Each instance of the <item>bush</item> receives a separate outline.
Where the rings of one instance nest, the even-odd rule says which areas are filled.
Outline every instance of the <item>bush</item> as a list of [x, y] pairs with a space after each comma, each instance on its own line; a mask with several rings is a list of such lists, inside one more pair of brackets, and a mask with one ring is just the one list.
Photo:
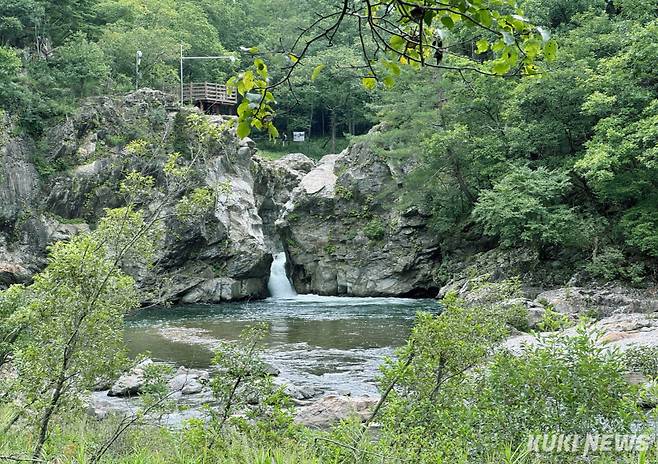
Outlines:
[[365, 226], [363, 230], [366, 237], [371, 240], [375, 241], [383, 239], [385, 235], [385, 227], [383, 223], [380, 219], [377, 218], [372, 220]]
[[610, 246], [605, 248], [593, 258], [586, 266], [586, 271], [596, 278], [600, 278], [609, 281], [617, 279], [623, 279], [636, 284], [641, 283], [645, 277], [645, 271], [644, 266], [640, 263], [629, 263], [620, 248]]
[[537, 325], [537, 328], [542, 332], [555, 332], [567, 328], [572, 325], [571, 321], [567, 315], [560, 313], [556, 311], [549, 305], [545, 310], [541, 320]]
[[562, 194], [567, 190], [569, 183], [567, 175], [558, 171], [550, 171], [544, 168], [533, 170], [527, 167], [515, 167], [494, 185], [492, 189], [481, 192], [479, 199], [471, 213], [475, 221], [483, 226], [485, 235], [499, 238], [501, 245], [508, 247], [517, 246], [522, 242], [537, 246], [563, 244], [571, 240], [571, 236], [576, 228], [577, 218], [573, 210], [560, 203]]
[[629, 371], [638, 372], [648, 377], [654, 378], [658, 378], [658, 347], [642, 346], [632, 346], [624, 352], [623, 361], [626, 367]]
[[538, 339], [536, 344], [527, 348], [520, 356], [500, 351], [490, 365], [476, 399], [477, 421], [482, 426], [482, 442], [490, 441], [489, 449], [494, 449], [504, 443], [526, 443], [528, 434], [537, 431], [557, 431], [564, 434], [611, 433], [627, 433], [642, 422], [632, 390], [625, 378], [625, 372], [619, 352], [605, 348], [593, 333], [580, 326], [575, 336], [562, 334]]

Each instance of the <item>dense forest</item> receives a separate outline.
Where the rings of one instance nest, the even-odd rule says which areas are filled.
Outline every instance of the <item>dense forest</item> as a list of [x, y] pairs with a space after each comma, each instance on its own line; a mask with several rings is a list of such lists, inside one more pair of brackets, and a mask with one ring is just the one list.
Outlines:
[[[0, 165], [0, 181], [11, 178], [13, 166], [33, 165], [46, 200], [41, 205], [0, 205], [0, 272], [13, 275], [12, 253], [42, 239], [28, 228], [38, 214], [50, 214], [67, 238], [47, 243], [48, 257], [38, 271], [21, 281], [0, 279], [0, 461], [88, 463], [562, 463], [656, 463], [655, 418], [658, 351], [655, 341], [620, 351], [604, 343], [655, 330], [653, 305], [631, 314], [598, 310], [589, 299], [578, 312], [561, 311], [558, 302], [540, 300], [541, 316], [533, 321], [527, 288], [618, 287], [655, 305], [658, 259], [658, 8], [657, 0], [388, 0], [384, 2], [300, 0], [0, 0], [0, 150], [28, 155], [29, 162]], [[350, 241], [367, 254], [395, 255], [395, 239], [430, 263], [431, 282], [423, 287], [355, 296], [433, 296], [443, 287], [436, 311], [420, 312], [406, 342], [383, 361], [376, 383], [380, 395], [366, 410], [320, 431], [295, 422], [294, 402], [261, 359], [268, 325], [247, 328], [236, 342], [214, 345], [213, 375], [202, 384], [213, 400], [203, 407], [204, 414], [171, 428], [162, 418], [178, 406], [171, 365], [127, 356], [123, 339], [124, 317], [144, 306], [167, 307], [166, 290], [183, 285], [172, 278], [161, 283], [161, 299], [145, 291], [149, 270], [196, 261], [208, 266], [184, 268], [214, 283], [234, 278], [229, 298], [189, 300], [194, 303], [268, 296], [262, 278], [272, 264], [271, 249], [266, 254], [262, 229], [282, 227], [279, 239], [289, 260], [311, 253], [295, 239], [300, 212], [289, 205], [310, 198], [308, 216], [330, 231], [318, 246], [323, 259], [335, 259]], [[177, 106], [181, 55], [222, 58], [185, 62], [184, 82], [226, 83], [240, 95], [234, 116], [217, 123], [192, 107]], [[91, 417], [90, 395], [125, 372], [140, 378], [140, 399], [132, 414]], [[601, 447], [589, 456], [573, 439], [593, 433], [647, 439], [647, 445]], [[154, 112], [147, 106], [117, 110], [110, 99], [142, 98], [146, 88], [171, 101]], [[259, 216], [260, 243], [234, 239], [243, 224], [229, 215], [239, 208], [245, 217]], [[90, 126], [95, 131], [92, 154], [53, 149], [58, 141], [85, 137]], [[574, 446], [533, 453], [532, 436], [554, 432]], [[312, 184], [329, 169], [319, 158], [331, 154], [331, 193]], [[500, 349], [514, 335], [535, 340], [521, 349]], [[101, 181], [92, 191], [80, 176], [91, 170]], [[377, 184], [380, 166], [389, 177], [366, 194], [362, 183]], [[227, 213], [227, 227], [217, 232], [212, 217]], [[292, 132], [304, 132], [310, 143], [292, 146]], [[419, 235], [431, 245], [428, 253], [414, 240]], [[405, 278], [416, 263], [397, 266]], [[340, 276], [326, 272], [340, 289]], [[309, 156], [285, 159], [298, 150]], [[613, 304], [631, 305], [626, 295]], [[254, 267], [235, 270], [251, 259]], [[320, 175], [303, 177], [319, 167]]]
[[[467, 71], [428, 69], [418, 73], [403, 69], [403, 76], [369, 91], [361, 82], [359, 30], [350, 23], [337, 31], [330, 48], [320, 44], [312, 48], [287, 85], [277, 89], [277, 126], [281, 132], [307, 131], [311, 137], [364, 134], [373, 124], [382, 123], [393, 130], [372, 137], [385, 156], [416, 156], [420, 160], [408, 201], [422, 204], [432, 211], [438, 232], [452, 248], [481, 239], [504, 247], [531, 246], [542, 256], [584, 263], [592, 276], [607, 279], [621, 278], [638, 283], [655, 276], [655, 258], [658, 254], [655, 144], [655, 71], [656, 41], [655, 6], [650, 2], [605, 3], [601, 1], [555, 2], [527, 1], [524, 8], [529, 19], [552, 30], [560, 45], [559, 57], [538, 76], [498, 78]], [[186, 80], [223, 82], [250, 63], [251, 55], [240, 51], [250, 47], [274, 51], [282, 49], [323, 10], [324, 2], [156, 2], [93, 1], [61, 2], [8, 2], [2, 6], [2, 108], [20, 119], [20, 128], [36, 136], [75, 110], [80, 97], [128, 92], [135, 84], [135, 52], [143, 51], [139, 85], [175, 92], [178, 79], [178, 56], [181, 43], [187, 55], [234, 55], [235, 61], [204, 61], [185, 66]], [[460, 27], [451, 32], [449, 48], [455, 50], [453, 61], [479, 58], [471, 27]], [[333, 144], [324, 142], [325, 151], [330, 152]], [[310, 78], [319, 65], [323, 71]]]

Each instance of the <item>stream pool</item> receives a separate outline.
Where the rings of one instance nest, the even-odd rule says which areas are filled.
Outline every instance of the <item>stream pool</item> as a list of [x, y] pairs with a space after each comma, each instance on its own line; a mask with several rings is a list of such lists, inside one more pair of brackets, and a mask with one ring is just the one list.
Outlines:
[[402, 345], [409, 334], [417, 311], [439, 311], [437, 301], [393, 298], [372, 298], [326, 297], [311, 295], [291, 296], [284, 298], [270, 298], [261, 301], [232, 303], [217, 305], [189, 305], [140, 311], [128, 319], [125, 334], [130, 354], [149, 352], [153, 359], [190, 367], [205, 368], [209, 366], [213, 349], [220, 340], [235, 340], [244, 328], [262, 321], [269, 323], [269, 333], [266, 339], [264, 359], [281, 371], [279, 378], [285, 382], [300, 386], [311, 386], [321, 391], [357, 394], [376, 394], [374, 380], [383, 357], [392, 354], [395, 347]]

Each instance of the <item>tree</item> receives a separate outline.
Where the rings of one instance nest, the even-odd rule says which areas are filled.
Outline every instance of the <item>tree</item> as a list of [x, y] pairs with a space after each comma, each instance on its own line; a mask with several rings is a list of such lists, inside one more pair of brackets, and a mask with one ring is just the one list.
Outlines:
[[[272, 128], [274, 95], [273, 90], [288, 83], [307, 55], [322, 42], [332, 45], [341, 27], [353, 27], [357, 32], [359, 53], [363, 63], [355, 68], [360, 70], [364, 87], [373, 90], [379, 81], [385, 84], [394, 82], [400, 71], [400, 66], [409, 66], [416, 69], [424, 67], [462, 71], [466, 70], [493, 76], [518, 75], [535, 75], [539, 73], [539, 63], [544, 59], [555, 60], [557, 45], [546, 30], [537, 27], [522, 15], [510, 12], [520, 10], [514, 0], [506, 0], [500, 3], [467, 3], [457, 0], [442, 2], [414, 0], [389, 0], [378, 3], [367, 1], [354, 3], [345, 1], [337, 8], [322, 13], [285, 47], [287, 63], [282, 71], [282, 77], [270, 82], [267, 66], [261, 56], [255, 59], [253, 66], [230, 81], [241, 95], [254, 94], [251, 105], [240, 111], [237, 124], [242, 127], [241, 133], [247, 135], [252, 127], [269, 129], [271, 136], [277, 135]], [[477, 47], [477, 53], [454, 53], [448, 42], [448, 32], [461, 30], [462, 26], [474, 30], [468, 42]], [[251, 48], [251, 53], [259, 54], [258, 48]]]
[[64, 45], [58, 48], [55, 62], [55, 66], [59, 74], [59, 82], [70, 89], [75, 97], [84, 97], [97, 90], [99, 84], [104, 83], [109, 74], [109, 69], [103, 52], [99, 45], [88, 40], [84, 33], [76, 33], [68, 39]]
[[76, 237], [67, 243], [59, 242], [52, 248], [48, 268], [36, 277], [33, 284], [23, 289], [27, 303], [15, 311], [25, 312], [29, 322], [28, 335], [16, 346], [13, 362], [20, 375], [14, 388], [23, 395], [38, 434], [33, 458], [38, 459], [47, 437], [51, 420], [59, 411], [77, 400], [80, 392], [91, 389], [100, 378], [116, 371], [123, 359], [124, 349], [122, 338], [123, 314], [139, 304], [133, 280], [121, 272], [115, 263], [107, 258], [107, 245], [90, 235]]
[[19, 78], [19, 74], [22, 68], [22, 63], [15, 50], [7, 47], [0, 46], [0, 108], [13, 109], [17, 107], [17, 102], [21, 99], [22, 93], [22, 89], [18, 82]]
[[0, 3], [0, 42], [11, 46], [20, 47], [24, 46], [31, 42], [37, 33], [38, 27], [42, 22], [45, 14], [44, 6], [41, 2], [34, 0], [2, 0]]
[[382, 425], [381, 449], [393, 449], [401, 460], [409, 459], [415, 462], [439, 462], [441, 458], [450, 460], [460, 453], [466, 439], [475, 439], [473, 430], [469, 430], [470, 416], [468, 402], [460, 400], [476, 394], [477, 388], [474, 383], [478, 369], [492, 355], [494, 347], [507, 333], [503, 312], [494, 307], [468, 307], [453, 295], [449, 295], [443, 300], [444, 310], [438, 315], [423, 313], [419, 314], [410, 337], [405, 346], [396, 353], [396, 358], [386, 360], [382, 368], [383, 375], [380, 381], [382, 399], [370, 418]]
[[557, 171], [549, 171], [543, 167], [533, 170], [526, 167], [511, 167], [509, 173], [495, 183], [492, 189], [481, 192], [472, 214], [475, 221], [483, 226], [485, 235], [499, 238], [502, 245], [509, 247], [523, 242], [540, 246], [562, 244], [567, 243], [576, 224], [576, 216], [574, 211], [565, 205], [559, 203], [569, 184], [567, 176]]

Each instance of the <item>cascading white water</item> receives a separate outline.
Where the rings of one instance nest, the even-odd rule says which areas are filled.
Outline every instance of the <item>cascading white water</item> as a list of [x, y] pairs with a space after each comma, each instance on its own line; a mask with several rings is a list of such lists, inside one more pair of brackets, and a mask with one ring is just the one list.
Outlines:
[[297, 294], [288, 279], [285, 268], [286, 260], [286, 256], [284, 252], [275, 254], [271, 269], [268, 284], [268, 289], [272, 298], [281, 299], [288, 299], [296, 297]]

